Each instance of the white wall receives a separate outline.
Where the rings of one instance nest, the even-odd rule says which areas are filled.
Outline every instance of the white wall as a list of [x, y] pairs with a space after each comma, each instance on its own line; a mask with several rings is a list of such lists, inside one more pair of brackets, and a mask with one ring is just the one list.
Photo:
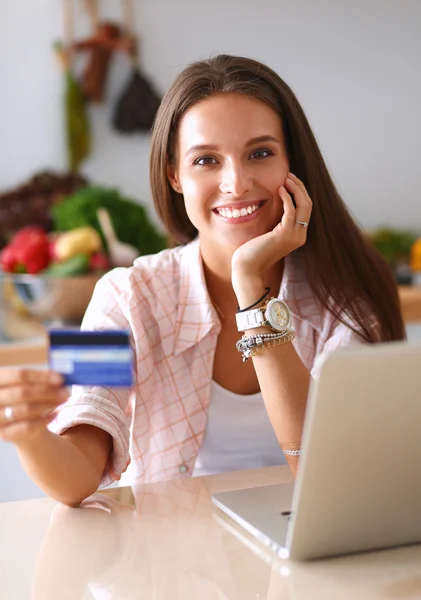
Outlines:
[[[309, 118], [339, 189], [356, 217], [365, 227], [384, 223], [421, 228], [421, 176], [419, 144], [421, 137], [421, 70], [418, 63], [421, 52], [421, 3], [416, 0], [297, 0], [287, 2], [279, 0], [213, 0], [207, 3], [188, 0], [134, 0], [144, 68], [161, 92], [166, 89], [177, 72], [189, 62], [221, 52], [249, 55], [266, 62], [281, 74], [296, 92]], [[32, 172], [45, 167], [64, 168], [64, 155], [61, 122], [61, 104], [62, 80], [51, 54], [51, 41], [61, 35], [61, 0], [16, 0], [1, 3], [0, 15], [0, 190], [18, 183]], [[111, 108], [128, 73], [128, 65], [122, 56], [113, 65], [108, 91], [108, 104], [92, 110], [95, 152], [86, 164], [85, 173], [102, 183], [119, 186], [134, 197], [149, 202], [148, 164], [149, 142], [147, 136], [125, 137], [112, 132], [108, 126]], [[99, 0], [105, 16], [119, 16], [121, 1]], [[87, 20], [81, 15], [77, 32], [83, 32]]]

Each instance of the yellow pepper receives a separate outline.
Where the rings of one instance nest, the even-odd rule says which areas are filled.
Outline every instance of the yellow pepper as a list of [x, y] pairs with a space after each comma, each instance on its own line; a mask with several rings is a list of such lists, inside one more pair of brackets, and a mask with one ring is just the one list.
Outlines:
[[417, 272], [421, 272], [421, 238], [418, 238], [414, 243], [412, 246], [411, 251], [411, 268], [414, 273]]
[[54, 249], [56, 258], [59, 261], [67, 260], [78, 254], [83, 254], [90, 255], [100, 250], [102, 246], [101, 239], [97, 231], [91, 227], [87, 226], [78, 228], [60, 235], [56, 242]]

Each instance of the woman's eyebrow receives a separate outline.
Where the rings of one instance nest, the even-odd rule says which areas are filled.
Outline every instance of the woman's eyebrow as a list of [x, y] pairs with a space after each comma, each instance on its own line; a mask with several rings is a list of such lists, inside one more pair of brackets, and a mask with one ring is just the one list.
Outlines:
[[199, 144], [193, 146], [189, 148], [185, 155], [186, 157], [189, 155], [198, 151], [216, 151], [220, 149], [221, 148], [217, 145], [207, 144]]
[[283, 144], [281, 140], [271, 135], [263, 135], [258, 137], [252, 138], [251, 139], [247, 141], [246, 146], [250, 146], [256, 144], [256, 143], [271, 142], [269, 141], [274, 142], [280, 145]]
[[[262, 135], [248, 140], [245, 145], [248, 147], [253, 145], [257, 143], [270, 142], [274, 142], [280, 145], [282, 144], [281, 140], [271, 135]], [[220, 150], [220, 146], [213, 144], [199, 144], [193, 146], [189, 148], [185, 155], [186, 157], [191, 154], [200, 151], [216, 151]]]

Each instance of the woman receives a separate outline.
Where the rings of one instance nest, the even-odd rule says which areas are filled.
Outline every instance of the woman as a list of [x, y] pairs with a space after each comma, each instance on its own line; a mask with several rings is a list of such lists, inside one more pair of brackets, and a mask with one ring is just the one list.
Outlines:
[[300, 443], [309, 384], [328, 355], [339, 347], [404, 338], [396, 286], [387, 265], [358, 230], [335, 189], [302, 109], [288, 86], [268, 67], [249, 59], [224, 55], [191, 65], [179, 75], [162, 101], [153, 130], [151, 158], [151, 184], [157, 211], [177, 246], [154, 256], [138, 258], [131, 269], [117, 269], [106, 275], [98, 285], [82, 325], [85, 329], [130, 328], [136, 363], [135, 390], [75, 389], [56, 417], [50, 412], [65, 399], [56, 375], [17, 370], [4, 371], [0, 378], [1, 437], [15, 443], [27, 472], [48, 494], [69, 505], [78, 503], [102, 485], [121, 476], [131, 459], [131, 482], [150, 481], [286, 462], [295, 473], [301, 451]]

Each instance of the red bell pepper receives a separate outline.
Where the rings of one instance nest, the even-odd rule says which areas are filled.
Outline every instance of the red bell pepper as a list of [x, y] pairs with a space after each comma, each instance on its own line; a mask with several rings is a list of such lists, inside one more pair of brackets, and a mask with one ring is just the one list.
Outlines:
[[29, 225], [17, 231], [12, 238], [9, 245], [13, 245], [23, 243], [28, 239], [35, 239], [35, 237], [39, 237], [45, 240], [46, 236], [47, 238], [45, 231], [41, 227], [33, 225]]
[[37, 227], [28, 227], [21, 230], [14, 236], [9, 244], [4, 249], [1, 256], [1, 264], [4, 271], [19, 273], [37, 274], [49, 265], [49, 241], [45, 232], [41, 229]]

